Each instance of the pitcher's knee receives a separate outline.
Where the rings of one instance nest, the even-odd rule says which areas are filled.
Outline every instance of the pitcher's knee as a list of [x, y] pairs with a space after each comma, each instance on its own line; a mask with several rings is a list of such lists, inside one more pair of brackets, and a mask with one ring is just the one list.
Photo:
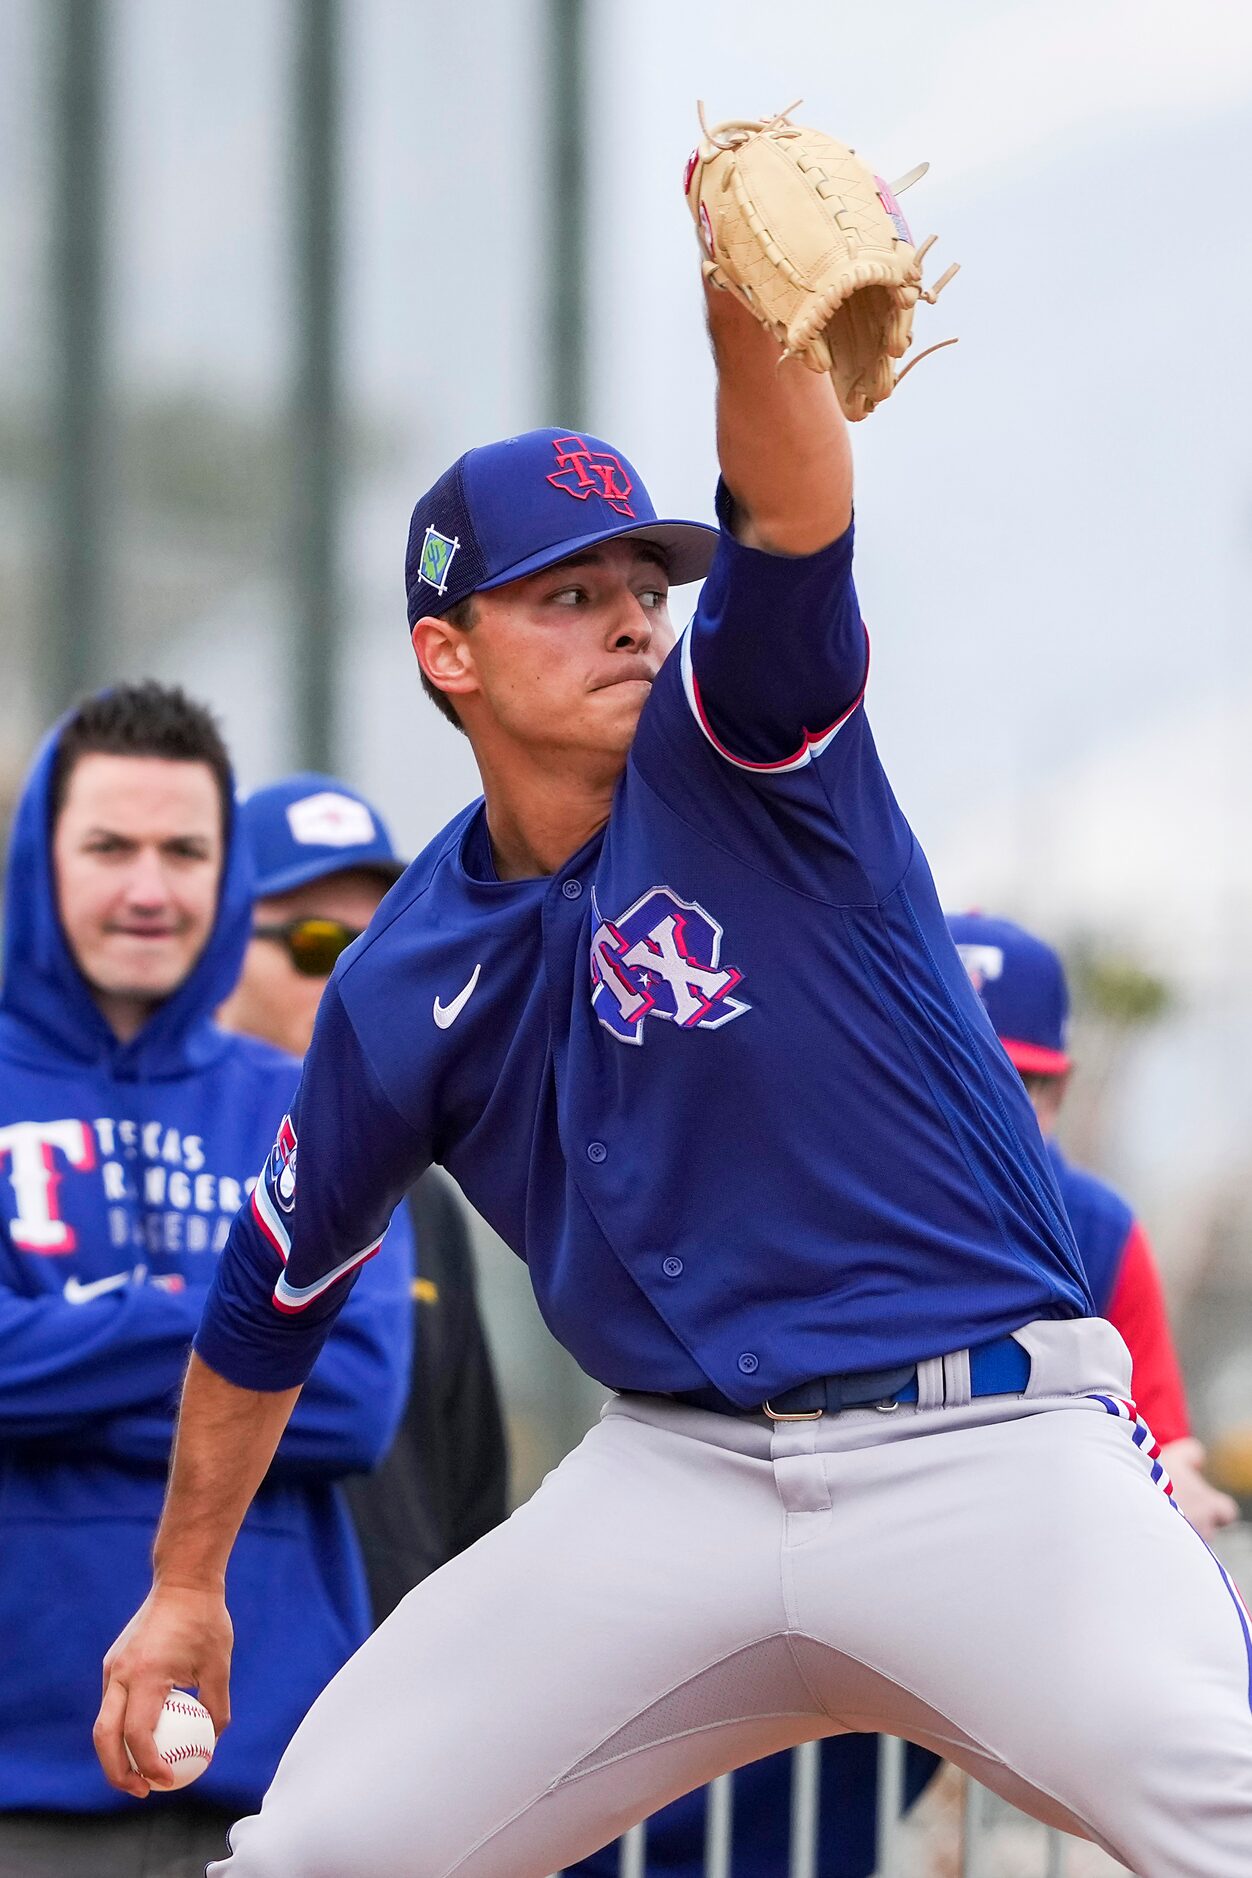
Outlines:
[[231, 1856], [227, 1861], [209, 1867], [207, 1878], [359, 1878], [366, 1878], [367, 1868], [358, 1863], [351, 1849], [338, 1845], [336, 1833], [311, 1830], [309, 1821], [289, 1825], [276, 1814], [267, 1815], [264, 1807], [261, 1814], [248, 1816], [237, 1823], [230, 1834]]
[[265, 1803], [260, 1814], [246, 1817], [231, 1830], [232, 1857], [209, 1868], [207, 1878], [397, 1878], [441, 1878], [454, 1861], [445, 1846], [426, 1833], [392, 1820], [346, 1784], [340, 1801], [312, 1816], [292, 1817], [290, 1809]]

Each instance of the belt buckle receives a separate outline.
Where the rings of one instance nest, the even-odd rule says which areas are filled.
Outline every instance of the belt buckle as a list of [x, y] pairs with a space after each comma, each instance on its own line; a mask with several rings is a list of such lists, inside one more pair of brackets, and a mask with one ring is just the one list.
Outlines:
[[774, 1423], [796, 1423], [814, 1421], [822, 1418], [825, 1412], [824, 1407], [809, 1411], [783, 1412], [774, 1410], [768, 1399], [762, 1406], [762, 1413]]

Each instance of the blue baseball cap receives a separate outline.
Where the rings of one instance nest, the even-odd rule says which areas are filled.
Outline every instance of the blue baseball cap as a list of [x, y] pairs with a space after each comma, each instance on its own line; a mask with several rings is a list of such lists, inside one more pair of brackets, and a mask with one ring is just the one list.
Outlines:
[[1019, 1073], [1064, 1074], [1071, 1066], [1065, 1043], [1069, 1003], [1064, 967], [1055, 950], [1013, 922], [974, 913], [948, 916], [948, 927], [958, 951], [1005, 1050]]
[[532, 574], [603, 541], [640, 536], [664, 549], [671, 581], [677, 585], [703, 578], [711, 564], [719, 531], [704, 523], [658, 518], [644, 484], [629, 461], [601, 439], [561, 429], [540, 429], [469, 450], [421, 497], [413, 511], [405, 563], [409, 626], [427, 614], [441, 615], [474, 593]]
[[252, 892], [255, 899], [272, 897], [326, 876], [354, 869], [373, 870], [391, 884], [404, 872], [405, 863], [396, 855], [385, 823], [370, 802], [334, 777], [310, 772], [293, 775], [253, 792], [239, 804], [239, 827], [252, 868]]

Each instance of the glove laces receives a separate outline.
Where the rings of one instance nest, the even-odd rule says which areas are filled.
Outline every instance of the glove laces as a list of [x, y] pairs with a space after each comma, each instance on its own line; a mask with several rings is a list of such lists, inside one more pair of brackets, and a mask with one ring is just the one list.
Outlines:
[[710, 130], [707, 122], [704, 100], [697, 101], [697, 113], [702, 133], [707, 143], [718, 150], [727, 151], [737, 147], [755, 134], [770, 134], [795, 137], [801, 134], [800, 128], [790, 124], [790, 115], [804, 100], [796, 99], [787, 108], [766, 120], [729, 120], [718, 126], [716, 131]]

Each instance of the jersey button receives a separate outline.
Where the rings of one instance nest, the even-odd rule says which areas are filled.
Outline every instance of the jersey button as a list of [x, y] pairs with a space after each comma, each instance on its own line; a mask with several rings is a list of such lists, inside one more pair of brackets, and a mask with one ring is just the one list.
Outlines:
[[749, 1351], [741, 1354], [738, 1358], [737, 1365], [742, 1374], [749, 1375], [755, 1373], [759, 1366], [759, 1360], [756, 1354]]
[[676, 1256], [670, 1256], [663, 1259], [662, 1269], [665, 1276], [672, 1279], [682, 1275], [684, 1268], [683, 1260]]
[[574, 878], [568, 878], [563, 882], [561, 891], [567, 900], [574, 901], [580, 898], [583, 890], [581, 882]]
[[602, 1141], [594, 1140], [588, 1143], [586, 1151], [587, 1157], [592, 1163], [597, 1165], [601, 1164], [607, 1159], [608, 1151], [606, 1146]]

